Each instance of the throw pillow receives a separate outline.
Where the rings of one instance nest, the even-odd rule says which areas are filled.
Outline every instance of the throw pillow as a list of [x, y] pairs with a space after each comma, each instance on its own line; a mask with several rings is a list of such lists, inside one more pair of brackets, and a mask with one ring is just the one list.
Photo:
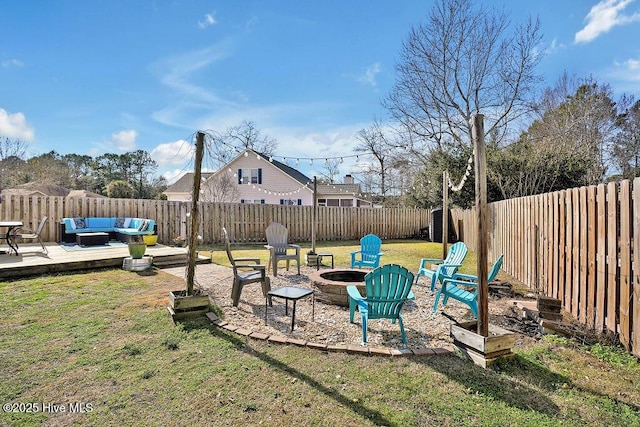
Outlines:
[[126, 218], [122, 218], [118, 217], [115, 222], [115, 228], [122, 228], [124, 227], [125, 219]]
[[86, 228], [86, 223], [85, 218], [74, 218], [76, 229], [81, 229]]
[[138, 230], [141, 231], [145, 231], [147, 230], [149, 225], [149, 221], [144, 219], [140, 226]]

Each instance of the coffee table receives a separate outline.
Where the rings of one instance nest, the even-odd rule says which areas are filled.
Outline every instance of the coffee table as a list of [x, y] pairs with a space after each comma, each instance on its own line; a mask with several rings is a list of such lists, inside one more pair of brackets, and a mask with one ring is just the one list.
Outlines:
[[76, 233], [76, 241], [78, 245], [84, 246], [97, 245], [101, 245], [108, 244], [109, 240], [109, 234], [104, 232], [97, 232], [93, 233]]
[[312, 295], [312, 321], [314, 321], [315, 313], [315, 304], [314, 291], [310, 289], [299, 288], [297, 287], [286, 286], [269, 291], [265, 300], [265, 326], [267, 323], [267, 315], [268, 297], [276, 297], [285, 299], [285, 315], [288, 315], [288, 301], [293, 300], [292, 318], [291, 325], [291, 332], [294, 329], [295, 313], [296, 304], [297, 300], [307, 296]]

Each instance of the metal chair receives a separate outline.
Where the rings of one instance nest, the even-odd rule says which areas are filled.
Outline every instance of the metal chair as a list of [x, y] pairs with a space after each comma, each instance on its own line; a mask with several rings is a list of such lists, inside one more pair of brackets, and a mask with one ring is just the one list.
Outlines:
[[262, 291], [271, 306], [271, 297], [267, 294], [271, 289], [269, 277], [265, 274], [265, 266], [260, 264], [260, 258], [234, 258], [231, 252], [229, 239], [227, 229], [222, 227], [225, 241], [225, 248], [229, 260], [233, 268], [234, 280], [231, 294], [233, 306], [238, 306], [241, 293], [244, 286], [251, 283], [261, 283], [262, 287]]
[[40, 235], [48, 218], [47, 216], [44, 216], [40, 222], [36, 230], [34, 231], [31, 229], [22, 227], [15, 229], [15, 231], [12, 235], [12, 239], [33, 240], [37, 240], [40, 244], [42, 248], [42, 253], [46, 255], [48, 251], [46, 247], [43, 243]]
[[265, 246], [270, 252], [268, 267], [273, 269], [273, 275], [277, 277], [277, 266], [279, 261], [284, 260], [287, 262], [287, 272], [289, 269], [289, 264], [291, 260], [295, 260], [297, 263], [298, 275], [300, 275], [300, 246], [298, 245], [288, 243], [288, 231], [286, 227], [281, 224], [273, 222], [265, 230], [267, 242]]

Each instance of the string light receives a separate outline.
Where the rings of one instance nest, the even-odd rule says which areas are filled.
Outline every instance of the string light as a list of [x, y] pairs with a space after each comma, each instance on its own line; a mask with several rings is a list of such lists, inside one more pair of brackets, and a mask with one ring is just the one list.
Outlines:
[[448, 185], [451, 190], [455, 192], [459, 192], [463, 187], [466, 181], [470, 175], [472, 169], [473, 159], [473, 154], [469, 156], [467, 167], [463, 176], [459, 184], [455, 186], [453, 184], [450, 179], [449, 177], [448, 181]]

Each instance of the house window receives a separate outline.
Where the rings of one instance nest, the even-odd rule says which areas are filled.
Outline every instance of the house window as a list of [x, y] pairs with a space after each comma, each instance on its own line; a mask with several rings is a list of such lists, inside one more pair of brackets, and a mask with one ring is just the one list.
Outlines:
[[238, 184], [262, 184], [262, 168], [253, 168], [251, 169], [238, 169]]
[[240, 202], [242, 204], [265, 204], [265, 199], [253, 199], [255, 200], [249, 199], [241, 199]]
[[302, 204], [302, 200], [300, 199], [295, 200], [289, 199], [280, 199], [280, 205], [300, 205]]
[[353, 200], [351, 199], [341, 199], [340, 202], [340, 206], [345, 207], [353, 207]]
[[318, 199], [317, 202], [318, 206], [327, 206], [327, 199]]
[[339, 206], [340, 204], [340, 200], [338, 199], [327, 199], [327, 206]]

